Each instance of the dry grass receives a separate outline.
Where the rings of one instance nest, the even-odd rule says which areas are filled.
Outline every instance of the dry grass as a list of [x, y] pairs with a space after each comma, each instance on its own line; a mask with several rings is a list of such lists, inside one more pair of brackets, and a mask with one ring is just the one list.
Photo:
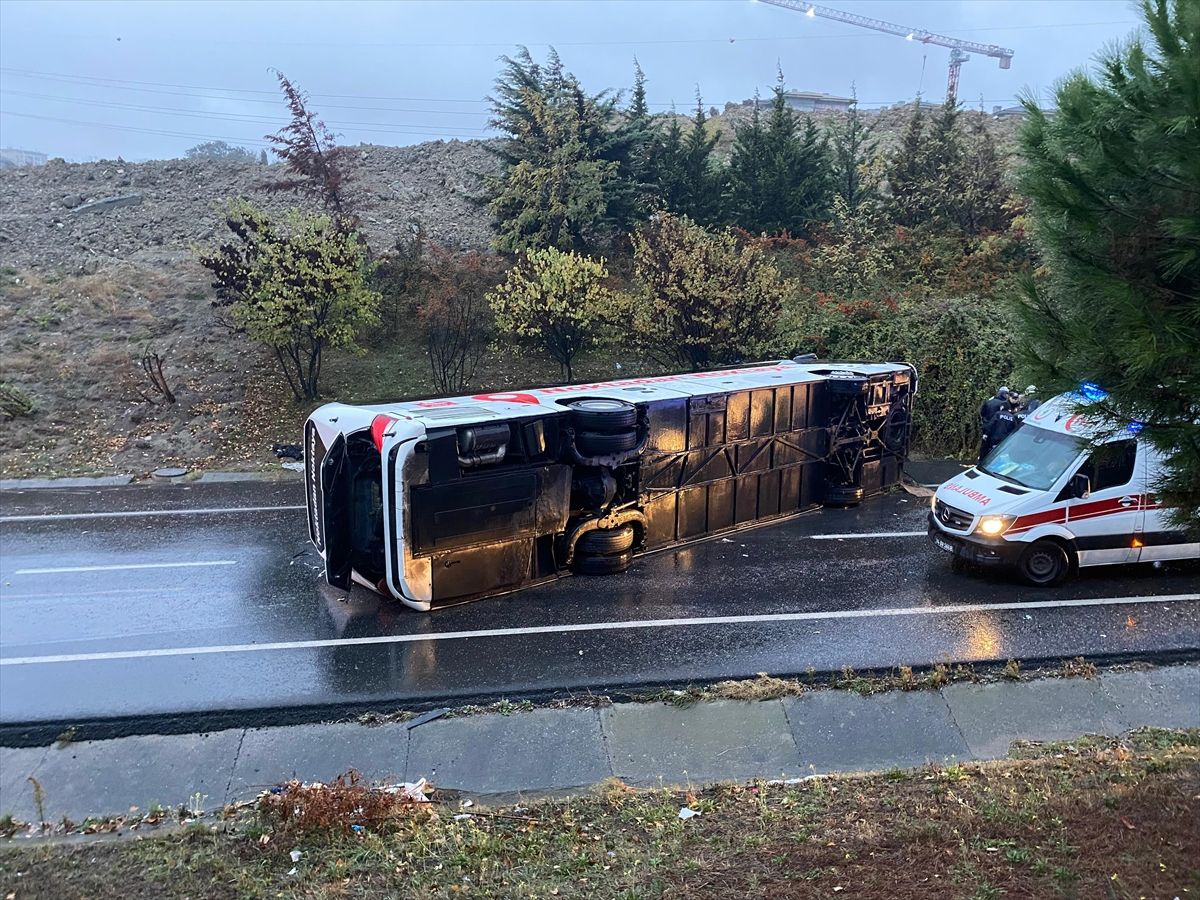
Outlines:
[[750, 701], [762, 701], [798, 695], [807, 690], [797, 679], [787, 679], [771, 676], [765, 673], [759, 673], [755, 679], [721, 681], [709, 688], [708, 693], [712, 698], [719, 699]]
[[[1029, 759], [870, 776], [816, 778], [797, 784], [738, 784], [697, 791], [635, 791], [612, 779], [588, 797], [515, 807], [414, 807], [350, 782], [315, 791], [285, 790], [280, 799], [203, 829], [133, 842], [12, 848], [0, 852], [0, 896], [111, 899], [135, 896], [240, 897], [572, 897], [602, 900], [651, 897], [744, 898], [963, 898], [1148, 898], [1193, 896], [1200, 887], [1200, 733], [1146, 730], [1121, 741], [1108, 739], [1036, 748]], [[282, 804], [313, 808], [304, 828], [296, 816], [278, 817]], [[701, 814], [686, 822], [677, 815], [684, 804]]]

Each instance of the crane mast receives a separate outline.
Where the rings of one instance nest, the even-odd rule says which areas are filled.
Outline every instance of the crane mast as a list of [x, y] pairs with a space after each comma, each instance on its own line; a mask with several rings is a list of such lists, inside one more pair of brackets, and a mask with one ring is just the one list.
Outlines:
[[1014, 50], [992, 44], [986, 44], [949, 37], [918, 28], [913, 28], [810, 3], [805, 0], [760, 0], [772, 5], [801, 12], [811, 18], [819, 17], [895, 35], [913, 41], [945, 47], [951, 49], [947, 85], [947, 102], [956, 102], [960, 69], [962, 64], [970, 59], [970, 53], [997, 58], [1001, 69], [1010, 68]]

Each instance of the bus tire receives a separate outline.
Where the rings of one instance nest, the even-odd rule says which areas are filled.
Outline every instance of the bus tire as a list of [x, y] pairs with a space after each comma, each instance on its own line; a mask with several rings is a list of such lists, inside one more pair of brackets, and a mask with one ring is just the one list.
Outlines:
[[861, 486], [831, 485], [826, 488], [824, 500], [824, 504], [828, 506], [845, 507], [855, 506], [862, 502], [866, 493]]
[[609, 433], [589, 431], [583, 431], [576, 434], [575, 446], [581, 454], [587, 456], [603, 456], [628, 451], [636, 447], [639, 439], [636, 431], [623, 431], [616, 433]]
[[586, 398], [568, 403], [573, 425], [580, 431], [610, 433], [622, 431], [634, 428], [638, 420], [638, 411], [634, 405], [622, 400], [602, 398]]
[[581, 555], [576, 558], [573, 568], [576, 574], [589, 575], [601, 575], [616, 574], [626, 571], [632, 562], [632, 553], [627, 551], [611, 555]]
[[1061, 583], [1070, 572], [1071, 562], [1066, 549], [1058, 543], [1050, 540], [1039, 540], [1031, 544], [1021, 556], [1018, 562], [1018, 571], [1022, 578], [1030, 584], [1041, 587], [1050, 587]]
[[588, 555], [608, 555], [624, 553], [632, 549], [635, 539], [634, 529], [630, 524], [618, 528], [608, 529], [598, 529], [586, 532], [580, 537], [576, 545], [576, 551]]

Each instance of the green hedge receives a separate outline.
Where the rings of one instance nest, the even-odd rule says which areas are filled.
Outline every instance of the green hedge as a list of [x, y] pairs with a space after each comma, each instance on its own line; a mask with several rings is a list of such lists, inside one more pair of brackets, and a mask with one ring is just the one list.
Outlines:
[[1008, 304], [1002, 299], [979, 297], [936, 299], [867, 300], [839, 303], [821, 294], [794, 298], [784, 321], [785, 333], [799, 352], [814, 351], [829, 359], [905, 361], [916, 365], [920, 379], [914, 419], [913, 449], [923, 454], [963, 456], [976, 452], [979, 440], [978, 409], [1001, 383], [1014, 387], [1018, 337]]

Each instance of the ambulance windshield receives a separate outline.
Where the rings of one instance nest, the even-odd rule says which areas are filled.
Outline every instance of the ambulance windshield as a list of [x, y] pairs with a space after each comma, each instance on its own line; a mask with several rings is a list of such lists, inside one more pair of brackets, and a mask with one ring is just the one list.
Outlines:
[[1079, 440], [1063, 434], [1034, 426], [1027, 425], [1020, 428], [1004, 440], [979, 467], [983, 471], [996, 477], [1038, 490], [1048, 490], [1080, 454], [1084, 444]]

